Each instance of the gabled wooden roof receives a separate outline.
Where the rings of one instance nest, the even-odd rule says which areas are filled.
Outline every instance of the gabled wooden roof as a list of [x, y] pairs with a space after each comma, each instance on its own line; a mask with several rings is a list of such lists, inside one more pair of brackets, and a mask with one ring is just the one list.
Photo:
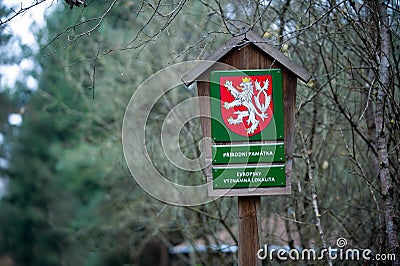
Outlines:
[[195, 68], [191, 69], [182, 79], [185, 84], [189, 85], [194, 82], [197, 78], [211, 67], [214, 63], [219, 60], [233, 49], [237, 47], [241, 47], [250, 43], [255, 45], [268, 55], [274, 59], [293, 73], [301, 80], [306, 83], [311, 79], [311, 74], [307, 72], [304, 68], [300, 66], [290, 59], [285, 55], [277, 48], [266, 43], [263, 39], [259, 37], [252, 31], [249, 31], [242, 35], [234, 37], [227, 42], [221, 47], [202, 62], [198, 64]]

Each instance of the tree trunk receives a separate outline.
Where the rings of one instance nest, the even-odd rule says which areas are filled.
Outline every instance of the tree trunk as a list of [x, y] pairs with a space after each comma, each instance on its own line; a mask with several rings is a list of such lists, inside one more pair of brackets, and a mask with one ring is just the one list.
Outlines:
[[389, 60], [391, 43], [390, 42], [390, 36], [389, 21], [385, 1], [380, 0], [378, 3], [378, 7], [380, 26], [380, 34], [381, 42], [380, 51], [379, 78], [380, 84], [378, 87], [378, 93], [376, 99], [375, 117], [376, 129], [376, 137], [378, 157], [380, 167], [379, 171], [379, 175], [384, 203], [384, 212], [387, 238], [389, 243], [390, 252], [396, 256], [396, 260], [392, 265], [400, 265], [400, 252], [394, 204], [394, 191], [393, 182], [390, 175], [388, 155], [385, 131], [384, 126], [384, 113], [386, 94], [388, 92], [390, 80], [390, 65]]

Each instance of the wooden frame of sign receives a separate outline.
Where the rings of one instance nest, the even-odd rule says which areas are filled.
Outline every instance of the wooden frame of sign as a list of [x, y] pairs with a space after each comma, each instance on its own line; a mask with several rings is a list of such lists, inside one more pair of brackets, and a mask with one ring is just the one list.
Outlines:
[[[239, 196], [262, 195], [282, 195], [291, 193], [291, 183], [294, 147], [295, 115], [295, 107], [297, 79], [298, 78], [307, 83], [312, 76], [303, 68], [296, 64], [282, 53], [276, 48], [267, 44], [253, 32], [249, 31], [243, 35], [235, 37], [230, 40], [223, 46], [207, 58], [208, 62], [201, 63], [186, 74], [183, 78], [183, 82], [187, 85], [197, 82], [198, 95], [210, 97], [211, 93], [210, 78], [211, 71], [236, 70], [247, 70], [278, 69], [281, 71], [282, 79], [284, 122], [284, 143], [286, 183], [284, 186], [270, 187], [240, 188], [218, 189], [213, 186], [212, 163], [213, 159], [212, 154], [211, 109], [210, 100], [204, 99], [200, 100], [200, 118], [204, 142], [204, 153], [206, 162], [208, 166], [205, 170], [207, 176], [208, 190], [209, 196]], [[233, 145], [249, 145], [248, 141], [245, 142], [235, 141]], [[270, 141], [259, 140], [255, 143], [264, 144], [270, 143]], [[212, 62], [219, 62], [224, 64], [212, 64]]]

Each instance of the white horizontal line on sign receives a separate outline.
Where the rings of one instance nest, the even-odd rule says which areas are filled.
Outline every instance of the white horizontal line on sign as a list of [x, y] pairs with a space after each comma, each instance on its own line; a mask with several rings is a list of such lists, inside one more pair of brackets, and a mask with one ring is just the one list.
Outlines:
[[238, 144], [221, 144], [213, 145], [213, 147], [238, 147], [255, 146], [273, 146], [282, 145], [285, 143], [283, 142], [276, 142], [262, 143], [258, 143], [250, 142], [252, 143]]
[[285, 165], [283, 164], [261, 164], [263, 165], [255, 164], [237, 164], [233, 165], [222, 165], [214, 166], [211, 168], [216, 169], [227, 169], [244, 168], [274, 168], [285, 167]]

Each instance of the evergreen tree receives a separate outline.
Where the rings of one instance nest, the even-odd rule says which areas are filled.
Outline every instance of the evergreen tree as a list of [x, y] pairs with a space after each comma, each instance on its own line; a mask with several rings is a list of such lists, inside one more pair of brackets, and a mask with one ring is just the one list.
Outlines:
[[[10, 179], [7, 195], [2, 199], [0, 215], [3, 244], [2, 253], [12, 256], [18, 265], [56, 265], [64, 263], [68, 265], [105, 265], [131, 263], [139, 260], [143, 248], [137, 248], [153, 240], [150, 236], [167, 224], [161, 225], [149, 218], [163, 205], [152, 199], [134, 184], [125, 166], [121, 148], [121, 123], [126, 105], [135, 88], [146, 78], [169, 63], [182, 50], [186, 49], [190, 28], [171, 28], [177, 39], [170, 39], [166, 32], [157, 37], [163, 45], [161, 49], [149, 41], [139, 55], [136, 50], [121, 52], [109, 52], [116, 47], [122, 47], [133, 40], [151, 17], [149, 12], [139, 16], [114, 9], [92, 35], [79, 36], [80, 32], [89, 29], [90, 25], [73, 28], [57, 39], [43, 43], [43, 51], [36, 59], [42, 70], [37, 91], [31, 97], [24, 113], [24, 122], [12, 144], [12, 156], [7, 174]], [[60, 33], [68, 25], [73, 25], [84, 16], [89, 20], [104, 11], [104, 5], [91, 4], [90, 8], [67, 10], [59, 9], [49, 16], [46, 29], [38, 34], [38, 39], [48, 40]], [[140, 38], [150, 34], [155, 34], [168, 22], [165, 17], [159, 16]], [[180, 101], [184, 95], [194, 93], [185, 89], [180, 89], [180, 93], [170, 95], [170, 100]], [[126, 0], [122, 5], [128, 5], [132, 10], [139, 9], [141, 5]], [[161, 105], [155, 112], [167, 114], [168, 110]], [[150, 122], [150, 128], [159, 128], [157, 119]], [[167, 13], [174, 9], [165, 7], [162, 11]], [[127, 23], [119, 23], [123, 14]], [[176, 51], [175, 55], [166, 51]], [[137, 214], [132, 216], [133, 208]], [[162, 163], [161, 168], [168, 169]]]

